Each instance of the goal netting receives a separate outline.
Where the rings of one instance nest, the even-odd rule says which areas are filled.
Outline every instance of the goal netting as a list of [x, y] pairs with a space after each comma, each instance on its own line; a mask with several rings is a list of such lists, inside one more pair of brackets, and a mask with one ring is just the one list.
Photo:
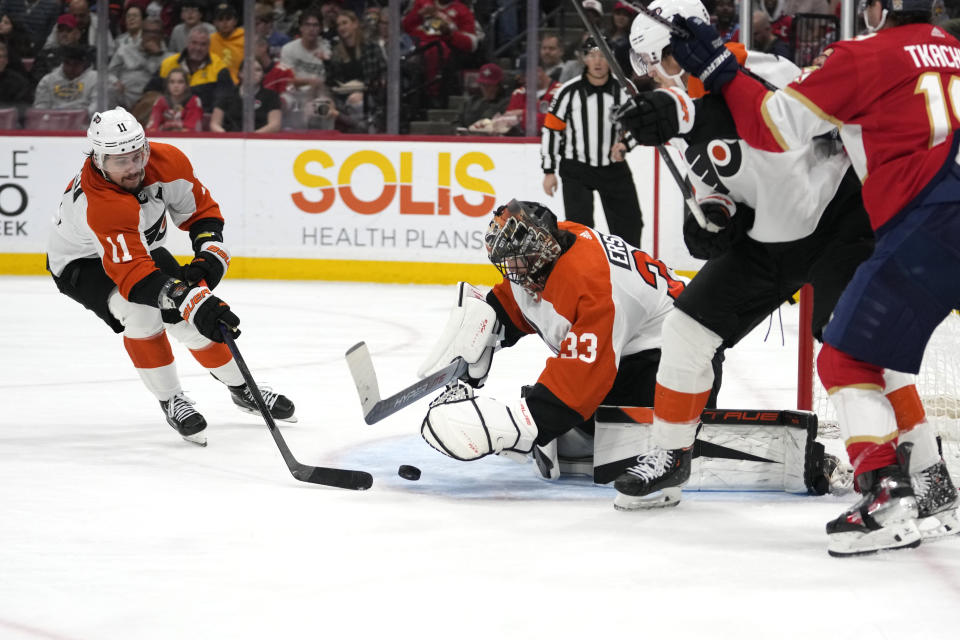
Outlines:
[[[917, 379], [917, 388], [930, 423], [941, 437], [944, 457], [955, 481], [960, 477], [960, 315], [956, 312], [949, 315], [932, 335], [925, 352], [921, 369]], [[819, 344], [812, 340], [800, 340], [800, 351], [798, 359], [798, 408], [812, 410], [817, 414], [822, 437], [839, 437], [836, 413], [817, 377], [815, 366]], [[812, 296], [805, 291], [801, 295], [801, 317], [802, 327], [809, 327], [809, 315], [812, 305]]]

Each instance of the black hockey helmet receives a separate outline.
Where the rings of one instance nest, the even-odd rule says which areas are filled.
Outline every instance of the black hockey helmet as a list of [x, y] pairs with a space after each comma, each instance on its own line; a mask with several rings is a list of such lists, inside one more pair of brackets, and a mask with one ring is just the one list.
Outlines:
[[556, 236], [558, 232], [556, 215], [545, 206], [537, 202], [512, 200], [507, 204], [497, 208], [485, 234], [485, 242], [489, 258], [504, 277], [536, 295], [543, 291], [552, 267], [564, 250]]
[[881, 0], [882, 12], [880, 23], [876, 25], [870, 24], [865, 12], [874, 0], [859, 0], [858, 13], [862, 15], [868, 31], [874, 32], [882, 28], [889, 14], [912, 17], [911, 22], [922, 21], [929, 21], [933, 14], [934, 5], [937, 0]]

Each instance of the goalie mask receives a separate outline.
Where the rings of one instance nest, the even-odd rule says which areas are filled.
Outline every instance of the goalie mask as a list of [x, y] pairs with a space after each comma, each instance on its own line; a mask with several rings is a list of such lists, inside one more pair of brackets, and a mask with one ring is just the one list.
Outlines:
[[538, 296], [543, 290], [553, 265], [562, 253], [562, 248], [554, 234], [556, 228], [556, 217], [548, 208], [536, 202], [513, 200], [496, 210], [485, 235], [485, 242], [489, 259], [505, 278], [523, 288], [534, 296]]
[[[676, 74], [669, 74], [661, 65], [664, 55], [670, 54], [670, 32], [668, 28], [650, 18], [641, 12], [633, 20], [629, 34], [631, 64], [638, 75], [642, 76], [654, 71], [685, 91], [685, 85], [682, 79], [683, 70]], [[668, 20], [678, 15], [685, 18], [696, 17], [708, 24], [711, 18], [700, 0], [655, 0], [648, 5], [649, 10]]]

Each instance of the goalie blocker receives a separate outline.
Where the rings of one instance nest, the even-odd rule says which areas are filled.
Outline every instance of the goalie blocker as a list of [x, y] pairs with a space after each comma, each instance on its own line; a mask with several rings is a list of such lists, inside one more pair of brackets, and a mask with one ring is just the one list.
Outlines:
[[[781, 491], [822, 495], [830, 491], [830, 480], [836, 469], [836, 459], [826, 455], [824, 446], [815, 440], [817, 433], [817, 416], [812, 413], [783, 410], [750, 410], [708, 409], [701, 414], [701, 425], [694, 445], [691, 476], [684, 490], [732, 490]], [[601, 484], [610, 483], [635, 462], [638, 455], [653, 448], [650, 425], [653, 417], [651, 408], [600, 406], [595, 414], [596, 422], [592, 463], [584, 460], [566, 462], [562, 456], [558, 458], [560, 473], [589, 473], [591, 466], [594, 482]]]

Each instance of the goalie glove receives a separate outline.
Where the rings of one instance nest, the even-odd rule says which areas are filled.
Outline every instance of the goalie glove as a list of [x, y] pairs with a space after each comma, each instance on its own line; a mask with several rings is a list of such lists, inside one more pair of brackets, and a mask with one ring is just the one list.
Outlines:
[[683, 229], [685, 243], [691, 256], [698, 259], [707, 260], [714, 258], [724, 253], [743, 238], [753, 225], [755, 215], [753, 209], [743, 204], [739, 206], [730, 198], [721, 194], [712, 194], [700, 202], [701, 209], [709, 222], [720, 228], [716, 231], [710, 231], [701, 227], [690, 212], [685, 217]]
[[525, 460], [532, 450], [538, 431], [525, 400], [521, 399], [509, 406], [490, 397], [475, 397], [472, 386], [459, 382], [449, 387], [432, 402], [421, 426], [421, 435], [428, 444], [441, 453], [455, 459], [465, 461], [475, 460], [491, 454], [505, 455], [513, 459]]
[[670, 41], [675, 59], [682, 68], [700, 79], [708, 91], [717, 92], [735, 77], [739, 67], [736, 57], [724, 45], [718, 33], [714, 27], [695, 17], [685, 18], [677, 14], [673, 19], [674, 23], [690, 33], [687, 37], [672, 35]]
[[694, 102], [687, 94], [674, 87], [639, 94], [629, 99], [614, 111], [613, 119], [632, 135], [640, 145], [654, 146], [665, 144], [671, 139], [687, 133], [692, 129], [695, 112]]
[[459, 357], [468, 363], [468, 371], [461, 379], [478, 388], [484, 384], [491, 366], [493, 354], [502, 338], [503, 327], [497, 319], [495, 310], [486, 302], [484, 293], [476, 287], [461, 281], [458, 285], [457, 306], [451, 311], [446, 324], [436, 344], [418, 370], [418, 376], [424, 378], [443, 368]]

